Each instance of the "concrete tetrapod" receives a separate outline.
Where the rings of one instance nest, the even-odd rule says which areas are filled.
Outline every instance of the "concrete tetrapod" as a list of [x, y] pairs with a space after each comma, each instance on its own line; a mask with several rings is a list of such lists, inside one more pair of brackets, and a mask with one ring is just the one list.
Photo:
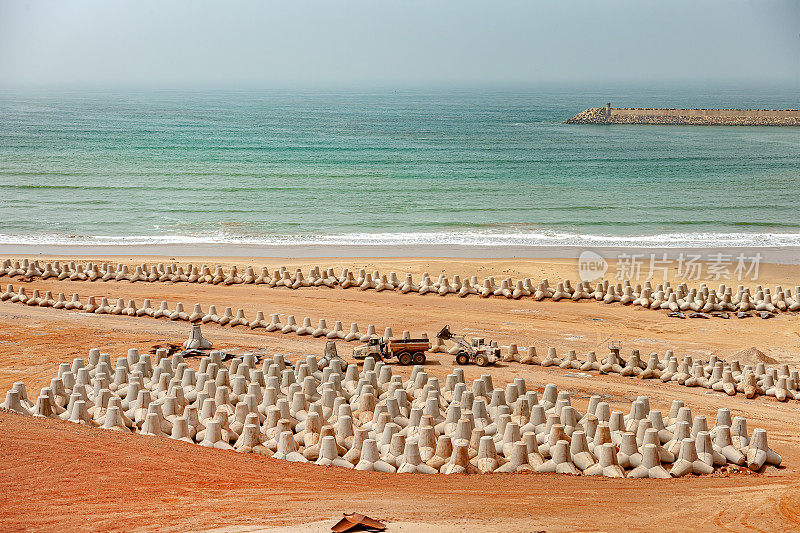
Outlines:
[[314, 464], [326, 466], [335, 466], [352, 469], [354, 467], [352, 463], [340, 457], [339, 454], [335, 437], [330, 435], [322, 438], [321, 440], [319, 457]]
[[645, 444], [642, 448], [642, 459], [641, 464], [632, 470], [627, 475], [628, 478], [654, 478], [665, 479], [671, 477], [669, 473], [661, 466], [656, 445], [652, 444]]
[[695, 438], [695, 445], [698, 458], [710, 466], [722, 466], [727, 463], [727, 459], [713, 443], [710, 434], [706, 431], [699, 431]]
[[436, 447], [435, 453], [426, 463], [436, 470], [441, 472], [443, 467], [449, 460], [453, 452], [453, 446], [451, 436], [446, 434], [438, 437]]
[[[571, 395], [548, 383], [541, 397], [520, 378], [496, 388], [489, 373], [465, 383], [463, 369], [457, 368], [442, 381], [415, 365], [408, 379], [392, 375], [392, 367], [371, 359], [365, 362], [362, 370], [335, 357], [321, 361], [311, 355], [290, 363], [282, 355], [264, 356], [258, 365], [251, 353], [224, 362], [219, 351], [200, 358], [199, 367], [190, 369], [179, 353], [168, 358], [165, 350], [143, 355], [133, 348], [112, 367], [110, 356], [93, 348], [87, 356], [59, 365], [58, 374], [31, 404], [22, 382], [16, 383], [3, 403], [20, 413], [59, 418], [92, 427], [147, 434], [243, 452], [259, 453], [277, 458], [343, 466], [361, 463], [361, 469], [412, 472], [515, 472], [533, 469], [545, 472], [580, 473], [618, 476], [632, 467], [631, 477], [664, 477], [648, 455], [654, 451], [657, 462], [668, 463], [674, 458], [668, 449], [692, 443], [694, 454], [690, 469], [742, 462], [749, 453], [754, 468], [780, 462], [759, 429], [750, 440], [744, 420], [721, 408], [711, 429], [705, 418], [692, 413], [681, 401], [675, 401], [665, 421], [644, 395], [631, 403], [627, 416], [592, 394], [585, 414], [571, 406]], [[367, 440], [374, 441], [374, 450], [364, 448]], [[713, 359], [704, 367], [720, 368]], [[778, 377], [785, 377], [789, 370], [781, 368]], [[764, 368], [755, 370], [760, 375], [767, 375]]]
[[767, 444], [767, 437], [765, 429], [754, 429], [752, 438], [746, 452], [746, 463], [748, 468], [754, 471], [759, 471], [766, 464], [770, 464], [779, 467], [782, 460], [781, 456], [769, 448]]
[[0, 408], [6, 409], [17, 413], [22, 414], [29, 415], [30, 413], [27, 408], [23, 406], [20, 399], [20, 395], [18, 391], [12, 389], [6, 392], [5, 402], [0, 403]]
[[624, 471], [618, 463], [617, 458], [616, 449], [613, 443], [606, 443], [594, 449], [597, 456], [598, 462], [588, 468], [584, 472], [585, 475], [599, 475], [607, 477], [625, 477]]
[[737, 448], [733, 444], [730, 429], [728, 426], [717, 426], [717, 430], [714, 436], [714, 443], [721, 453], [727, 460], [729, 462], [736, 465], [744, 465], [746, 460], [745, 455]]
[[[677, 359], [668, 350], [664, 364], [659, 360], [657, 354], [651, 354], [647, 364], [642, 363], [634, 349], [634, 354], [625, 362], [614, 355], [607, 357], [599, 367], [600, 372], [616, 372], [626, 376], [673, 381], [683, 385], [703, 387], [733, 395], [742, 392], [749, 398], [764, 394], [773, 396], [780, 401], [800, 400], [799, 378], [761, 364], [742, 370], [738, 362], [726, 363], [714, 356], [707, 361], [694, 361], [688, 356], [678, 365]], [[253, 329], [262, 327], [271, 331], [296, 331], [280, 324], [276, 319], [268, 325], [259, 317], [251, 323], [244, 316], [243, 312], [238, 312], [236, 317], [228, 310], [221, 316], [217, 315], [211, 307], [206, 315], [197, 304], [193, 313], [186, 314], [181, 303], [176, 303], [176, 310], [170, 310], [165, 302], [160, 309], [152, 311], [148, 301], [139, 309], [131, 299], [126, 307], [117, 300], [117, 305], [109, 305], [107, 298], [101, 297], [99, 305], [93, 296], [82, 309], [99, 314], [119, 314], [131, 316], [165, 316], [173, 320], [186, 320], [203, 323], [216, 322], [222, 325], [250, 325]], [[42, 296], [40, 290], [34, 289], [33, 295], [29, 296], [22, 290], [12, 296], [9, 291], [3, 293], [7, 299], [19, 303], [64, 309], [74, 309], [75, 304], [68, 302], [60, 296], [55, 300], [50, 292]], [[541, 362], [546, 366], [588, 370], [596, 370], [596, 355], [590, 353], [585, 361], [581, 361], [571, 349], [562, 360], [554, 350], [548, 350], [548, 356]], [[346, 334], [337, 326], [325, 333], [326, 328], [313, 328], [309, 325], [296, 328], [303, 334], [315, 334], [332, 339], [346, 338], [364, 340], [372, 335]], [[650, 307], [660, 300], [669, 301], [671, 295], [676, 295], [676, 301], [681, 302], [692, 295], [683, 285], [674, 290], [668, 284], [658, 285], [655, 297], [651, 298]], [[515, 343], [511, 343], [506, 351], [505, 359], [528, 364], [536, 364], [538, 360], [528, 349], [528, 355], [515, 353]], [[443, 287], [462, 287], [478, 284], [477, 279], [468, 283], [462, 282], [460, 276], [454, 276], [452, 284], [440, 275], [440, 280], [432, 285], [437, 292]], [[182, 268], [178, 265], [160, 265], [157, 269], [159, 277], [173, 281], [174, 276], [181, 276]], [[115, 267], [103, 265], [101, 278], [110, 272], [113, 279], [123, 270], [122, 265]], [[757, 302], [766, 301], [770, 298], [769, 290], [757, 288]], [[544, 281], [539, 285], [544, 298], [551, 297], [552, 289]], [[611, 285], [603, 283], [591, 294], [602, 292], [606, 297], [611, 291]], [[316, 280], [314, 284], [323, 279], [319, 269], [315, 268], [309, 277]], [[564, 294], [579, 293], [580, 289], [572, 290], [564, 280]], [[637, 287], [632, 293], [637, 294], [645, 293], [652, 288], [645, 284], [645, 288]], [[435, 338], [432, 348], [433, 353], [445, 347]], [[785, 295], [784, 290], [776, 288], [775, 295]], [[614, 290], [618, 293], [624, 289], [621, 284]], [[780, 296], [771, 297], [773, 302], [779, 302]], [[719, 305], [723, 309], [729, 309], [722, 304], [714, 304], [714, 309]], [[791, 295], [782, 297], [796, 301]], [[372, 279], [381, 274], [372, 273]], [[79, 305], [80, 300], [75, 296], [75, 302]], [[703, 290], [713, 295], [713, 291]], [[189, 265], [186, 270], [194, 269]], [[527, 288], [527, 279], [523, 286]]]
[[202, 336], [200, 324], [193, 324], [189, 339], [183, 343], [182, 347], [186, 350], [208, 350], [212, 348], [213, 344]]
[[377, 443], [373, 438], [368, 438], [362, 444], [360, 460], [355, 467], [356, 470], [376, 471], [380, 472], [391, 473], [396, 471], [395, 467], [382, 460], [378, 448]]
[[477, 469], [470, 461], [468, 444], [454, 443], [453, 446], [453, 451], [449, 461], [441, 468], [441, 473], [446, 474], [472, 474], [477, 473]]
[[686, 437], [682, 440], [679, 454], [677, 459], [670, 470], [670, 475], [674, 477], [681, 477], [691, 473], [698, 474], [709, 474], [713, 472], [713, 467], [700, 460], [697, 455], [695, 441], [691, 438]]
[[73, 293], [70, 301], [64, 303], [64, 307], [59, 307], [57, 304], [52, 307], [59, 309], [65, 309], [69, 310], [76, 309], [82, 309], [83, 305], [81, 304], [81, 300], [77, 293]]
[[398, 473], [420, 473], [433, 474], [438, 473], [438, 470], [422, 462], [417, 442], [412, 440], [407, 440], [405, 443], [405, 447], [402, 460], [397, 470]]
[[537, 472], [542, 473], [551, 472], [549, 473], [570, 474], [577, 475], [581, 473], [571, 461], [569, 454], [569, 443], [565, 440], [559, 440], [552, 446], [550, 451], [551, 458], [535, 468]]

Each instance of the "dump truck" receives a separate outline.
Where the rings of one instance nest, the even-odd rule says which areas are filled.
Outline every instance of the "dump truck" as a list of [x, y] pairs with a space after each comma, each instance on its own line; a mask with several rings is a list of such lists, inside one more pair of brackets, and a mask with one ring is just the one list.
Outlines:
[[466, 336], [453, 334], [450, 329], [448, 324], [436, 335], [440, 340], [451, 340], [457, 344], [460, 349], [456, 354], [456, 364], [463, 365], [473, 363], [479, 366], [484, 367], [493, 364], [499, 360], [500, 356], [500, 349], [486, 344], [485, 339], [481, 338], [473, 338], [468, 342], [465, 337]]
[[365, 344], [357, 347], [353, 349], [353, 355], [355, 359], [362, 360], [372, 356], [376, 361], [380, 360], [387, 361], [395, 357], [401, 365], [409, 365], [414, 364], [423, 365], [426, 361], [426, 353], [431, 347], [429, 340], [425, 338], [409, 339], [396, 339], [372, 338]]

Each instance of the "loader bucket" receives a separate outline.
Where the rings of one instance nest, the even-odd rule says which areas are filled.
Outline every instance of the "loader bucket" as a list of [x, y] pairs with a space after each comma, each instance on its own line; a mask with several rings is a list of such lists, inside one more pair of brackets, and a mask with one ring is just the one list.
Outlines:
[[449, 325], [445, 325], [440, 331], [437, 335], [437, 339], [438, 338], [442, 340], [448, 340], [452, 338], [452, 333], [450, 332]]

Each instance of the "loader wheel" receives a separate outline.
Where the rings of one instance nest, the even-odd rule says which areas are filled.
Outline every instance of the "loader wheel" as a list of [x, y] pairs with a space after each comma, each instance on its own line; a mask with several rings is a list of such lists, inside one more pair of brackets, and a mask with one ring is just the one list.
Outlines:
[[489, 362], [488, 358], [486, 355], [480, 354], [476, 356], [476, 363], [479, 367], [483, 367], [488, 366]]
[[413, 356], [413, 363], [416, 365], [424, 365], [426, 361], [426, 356], [424, 352], [416, 352]]
[[467, 353], [462, 351], [457, 354], [456, 359], [456, 363], [460, 365], [467, 365], [469, 362], [469, 357]]
[[413, 360], [412, 356], [409, 352], [404, 352], [400, 354], [399, 353], [398, 358], [400, 364], [406, 366], [412, 364]]

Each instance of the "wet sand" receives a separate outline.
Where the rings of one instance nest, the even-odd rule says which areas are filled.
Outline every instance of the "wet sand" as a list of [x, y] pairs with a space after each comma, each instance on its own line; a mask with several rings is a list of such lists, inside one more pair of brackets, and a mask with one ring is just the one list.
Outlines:
[[578, 246], [545, 246], [424, 244], [370, 245], [304, 244], [286, 244], [276, 245], [237, 243], [163, 244], [127, 244], [121, 242], [106, 244], [0, 244], [0, 256], [49, 257], [175, 257], [190, 258], [197, 261], [207, 258], [215, 258], [219, 261], [231, 261], [235, 259], [255, 259], [368, 258], [394, 259], [421, 258], [428, 260], [447, 257], [456, 264], [474, 259], [577, 259], [583, 251], [590, 250], [611, 261], [621, 255], [637, 255], [648, 259], [652, 253], [659, 258], [665, 254], [674, 261], [682, 254], [686, 256], [699, 254], [706, 260], [718, 255], [728, 256], [733, 260], [741, 254], [748, 258], [761, 254], [764, 263], [800, 265], [800, 246], [769, 246], [753, 247], [725, 246], [687, 247], [680, 246], [662, 247], [611, 246], [590, 244]]

